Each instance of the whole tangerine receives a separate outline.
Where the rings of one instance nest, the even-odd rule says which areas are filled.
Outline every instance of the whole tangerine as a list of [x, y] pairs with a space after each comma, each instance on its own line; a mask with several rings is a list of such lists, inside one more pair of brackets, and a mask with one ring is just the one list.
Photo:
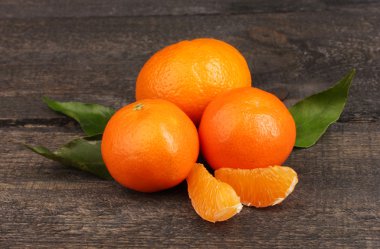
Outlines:
[[135, 190], [143, 192], [153, 192], [163, 190], [175, 186], [184, 180], [192, 168], [197, 159], [199, 151], [199, 142], [196, 128], [193, 123], [183, 111], [173, 104], [167, 101], [158, 99], [148, 99], [135, 102], [124, 107], [116, 112], [109, 121], [104, 131], [101, 146], [101, 150], [102, 156], [107, 168], [111, 175], [117, 182], [126, 187]]
[[251, 75], [246, 61], [240, 52], [232, 46], [222, 41], [209, 38], [202, 38], [189, 41], [182, 41], [168, 46], [157, 52], [145, 63], [138, 76], [136, 86], [136, 99], [155, 98], [165, 99], [177, 105], [198, 125], [203, 112], [207, 105], [215, 96], [226, 91], [236, 88], [251, 86]]
[[215, 98], [208, 106], [205, 111], [202, 118], [199, 129], [199, 134], [201, 146], [201, 150], [206, 160], [214, 169], [225, 168], [240, 168], [244, 169], [261, 168], [276, 165], [281, 165], [289, 156], [295, 143], [296, 135], [296, 128], [294, 120], [292, 116], [282, 101], [272, 94], [257, 88], [242, 88], [232, 90]]

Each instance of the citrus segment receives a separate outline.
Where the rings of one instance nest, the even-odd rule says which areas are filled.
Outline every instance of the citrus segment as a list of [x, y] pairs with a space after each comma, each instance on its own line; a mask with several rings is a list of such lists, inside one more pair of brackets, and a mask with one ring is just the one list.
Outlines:
[[291, 168], [283, 166], [272, 166], [267, 168], [247, 169], [238, 169], [222, 168], [215, 171], [215, 177], [220, 180], [227, 183], [233, 187], [236, 192], [240, 197], [243, 204], [248, 206], [263, 207], [272, 206], [282, 202], [293, 190], [298, 181], [297, 173]]
[[231, 186], [214, 178], [206, 169], [202, 164], [195, 164], [187, 178], [189, 197], [194, 208], [198, 215], [205, 220], [212, 222], [224, 221], [232, 217], [241, 211], [242, 207], [239, 197]]

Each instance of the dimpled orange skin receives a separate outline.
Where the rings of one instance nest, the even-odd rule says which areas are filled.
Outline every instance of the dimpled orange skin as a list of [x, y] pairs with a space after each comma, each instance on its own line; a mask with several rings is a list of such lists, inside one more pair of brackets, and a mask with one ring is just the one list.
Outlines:
[[168, 100], [174, 103], [182, 109], [194, 122], [197, 125], [207, 104], [217, 95], [228, 90], [236, 88], [251, 86], [251, 75], [246, 61], [239, 51], [232, 46], [222, 41], [208, 38], [202, 38], [189, 41], [183, 41], [166, 47], [156, 53], [145, 63], [138, 76], [136, 86], [136, 100], [147, 98], [160, 98]]
[[230, 91], [217, 97], [209, 104], [204, 113], [200, 124], [199, 131], [201, 150], [208, 163], [215, 169], [224, 168], [240, 168], [244, 169], [261, 168], [276, 165], [281, 165], [287, 158], [291, 152], [295, 142], [296, 134], [296, 127], [292, 116], [284, 104], [275, 96], [262, 90], [255, 88], [242, 88]]
[[187, 176], [197, 159], [199, 151], [199, 142], [196, 128], [187, 115], [176, 106], [168, 101], [156, 99], [146, 99], [128, 105], [119, 110], [112, 116], [105, 129], [102, 140], [101, 149], [103, 159], [111, 175], [117, 182], [126, 187], [137, 191], [146, 192], [153, 192], [163, 190], [175, 186], [184, 180]]

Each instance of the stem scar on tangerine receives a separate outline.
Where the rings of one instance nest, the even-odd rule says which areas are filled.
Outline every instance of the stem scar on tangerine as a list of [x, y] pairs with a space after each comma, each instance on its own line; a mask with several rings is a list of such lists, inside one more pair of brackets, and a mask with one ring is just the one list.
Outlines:
[[137, 111], [135, 110], [139, 110], [143, 109], [144, 105], [141, 103], [139, 103], [135, 105], [133, 109], [133, 110]]

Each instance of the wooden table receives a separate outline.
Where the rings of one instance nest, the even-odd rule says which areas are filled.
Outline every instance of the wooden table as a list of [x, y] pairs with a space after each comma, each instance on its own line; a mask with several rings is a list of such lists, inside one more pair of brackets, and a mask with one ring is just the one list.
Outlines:
[[[93, 248], [97, 247], [206, 248], [380, 248], [380, 1], [294, 1], [228, 0], [224, 1], [182, 0], [157, 1], [153, 0], [91, 0], [75, 1], [2, 0], [0, 4], [0, 226], [0, 248]], [[253, 76], [253, 85], [268, 90], [285, 89], [288, 93], [285, 103], [289, 106], [302, 98], [330, 86], [352, 68], [357, 68], [357, 75], [353, 83], [348, 103], [340, 120], [330, 128], [316, 146], [306, 150], [295, 150], [287, 162], [299, 173], [299, 183], [295, 191], [282, 205], [265, 209], [244, 208], [240, 214], [227, 222], [214, 224], [203, 221], [195, 214], [188, 199], [185, 184], [164, 192], [153, 194], [141, 194], [123, 188], [114, 182], [101, 180], [88, 174], [67, 168], [25, 150], [20, 143], [41, 144], [53, 148], [83, 134], [72, 120], [51, 111], [40, 101], [43, 94], [61, 100], [73, 100], [98, 103], [118, 108], [134, 100], [134, 82], [141, 66], [155, 51], [171, 43], [197, 37], [212, 37], [224, 40], [236, 46], [244, 55], [249, 63]]]

